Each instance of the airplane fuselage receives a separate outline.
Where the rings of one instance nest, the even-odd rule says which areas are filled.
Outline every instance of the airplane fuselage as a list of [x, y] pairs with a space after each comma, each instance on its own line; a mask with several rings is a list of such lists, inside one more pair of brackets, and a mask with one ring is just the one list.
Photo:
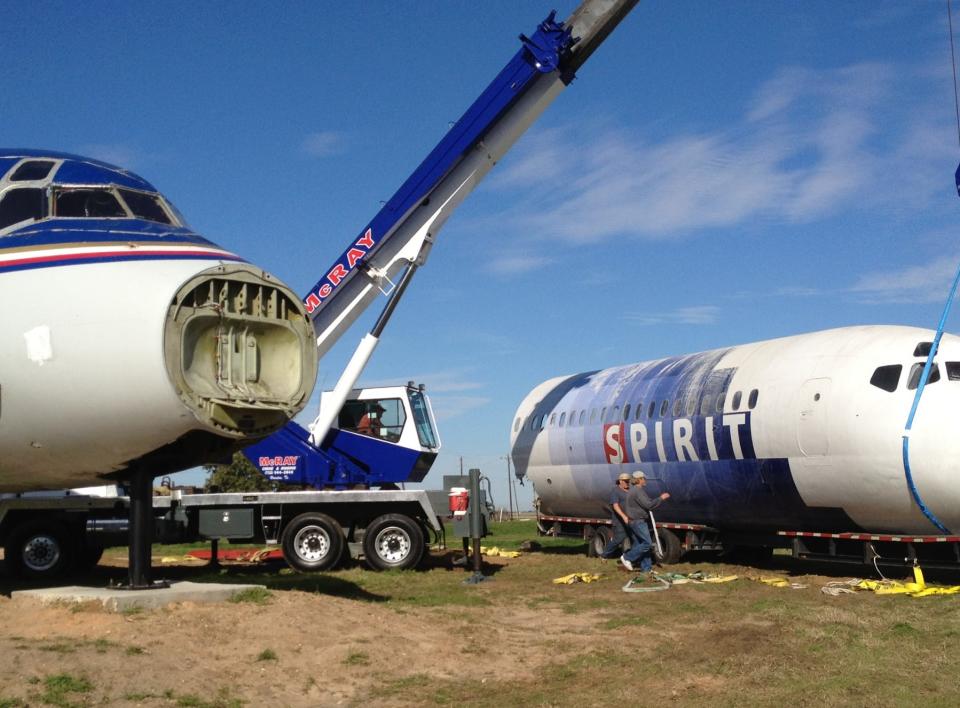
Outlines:
[[[644, 469], [651, 494], [669, 491], [672, 499], [661, 507], [658, 519], [742, 530], [884, 531], [933, 534], [935, 530], [915, 504], [906, 485], [901, 453], [903, 429], [924, 360], [917, 345], [932, 340], [934, 332], [908, 327], [869, 326], [830, 330], [552, 379], [537, 386], [520, 405], [514, 420], [510, 446], [517, 471], [533, 480], [543, 514], [606, 517], [606, 499], [617, 473]], [[953, 416], [960, 399], [960, 337], [943, 337], [936, 360], [939, 380], [931, 380], [923, 395], [911, 438], [911, 467], [919, 492], [938, 517], [952, 528], [960, 528], [960, 492], [955, 467], [960, 455], [960, 440], [953, 432]]]

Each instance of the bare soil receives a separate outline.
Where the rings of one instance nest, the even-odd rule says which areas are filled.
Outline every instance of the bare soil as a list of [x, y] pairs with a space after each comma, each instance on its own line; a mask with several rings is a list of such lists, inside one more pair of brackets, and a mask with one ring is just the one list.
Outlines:
[[[157, 610], [110, 614], [97, 606], [48, 606], [9, 595], [20, 586], [0, 573], [0, 705], [286, 706], [455, 704], [482, 705], [589, 705], [613, 701], [647, 706], [668, 701], [687, 705], [794, 704], [896, 704], [929, 699], [948, 705], [957, 696], [952, 679], [960, 665], [954, 650], [960, 631], [959, 598], [882, 598], [867, 594], [828, 598], [818, 588], [838, 576], [810, 575], [795, 567], [767, 569], [700, 564], [670, 569], [739, 573], [741, 580], [721, 585], [681, 585], [664, 592], [626, 594], [620, 588], [631, 577], [613, 564], [562, 551], [490, 559], [485, 570], [494, 579], [471, 587], [462, 582], [470, 573], [450, 567], [447, 555], [435, 554], [432, 568], [422, 572], [376, 573], [354, 567], [316, 576], [290, 575], [280, 565], [227, 567], [220, 579], [272, 584], [265, 602], [180, 603]], [[109, 553], [87, 584], [123, 579], [123, 555]], [[209, 570], [186, 563], [160, 565], [156, 574], [177, 579], [210, 579]], [[809, 585], [806, 589], [773, 588], [744, 578], [775, 574]], [[551, 579], [575, 571], [601, 573], [604, 579], [589, 584], [555, 585]], [[907, 654], [913, 669], [902, 669]]]

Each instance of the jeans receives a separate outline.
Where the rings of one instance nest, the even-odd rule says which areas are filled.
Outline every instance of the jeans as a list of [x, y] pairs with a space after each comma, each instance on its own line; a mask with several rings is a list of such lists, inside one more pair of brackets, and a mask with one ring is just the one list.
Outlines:
[[635, 519], [630, 521], [630, 530], [633, 536], [632, 541], [633, 544], [623, 557], [633, 565], [639, 560], [640, 562], [640, 571], [647, 572], [652, 570], [652, 556], [651, 552], [653, 545], [648, 524], [646, 519]]
[[627, 535], [627, 530], [621, 520], [617, 519], [613, 521], [613, 535], [601, 554], [602, 558], [618, 557], [621, 553], [620, 548]]

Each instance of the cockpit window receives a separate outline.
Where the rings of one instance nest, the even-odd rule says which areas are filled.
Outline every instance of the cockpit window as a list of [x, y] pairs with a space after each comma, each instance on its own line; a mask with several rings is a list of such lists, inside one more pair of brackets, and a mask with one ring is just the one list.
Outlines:
[[24, 162], [16, 169], [10, 178], [10, 181], [29, 181], [45, 179], [47, 177], [55, 163], [51, 161], [42, 161], [37, 160]]
[[925, 357], [929, 356], [932, 345], [932, 342], [921, 342], [917, 344], [913, 353], [913, 356], [918, 357]]
[[124, 189], [120, 189], [119, 191], [123, 199], [132, 212], [135, 216], [147, 220], [165, 224], [171, 224], [170, 218], [164, 210], [161, 204], [158, 196], [140, 192]]
[[956, 381], [960, 380], [960, 362], [946, 362], [945, 365], [947, 376], [949, 381]]
[[888, 392], [892, 392], [896, 390], [902, 370], [902, 365], [888, 365], [877, 367], [870, 380], [870, 384]]
[[[925, 365], [924, 363], [916, 363], [912, 365], [908, 380], [907, 386], [908, 390], [914, 390], [918, 387], [921, 375]], [[933, 384], [940, 380], [940, 372], [937, 364], [933, 362], [930, 372], [927, 384]]]
[[60, 217], [112, 218], [128, 216], [126, 211], [110, 191], [99, 189], [70, 189], [56, 193], [54, 215]]
[[38, 220], [45, 217], [45, 191], [41, 189], [22, 188], [9, 190], [0, 201], [0, 230], [17, 223], [29, 220]]

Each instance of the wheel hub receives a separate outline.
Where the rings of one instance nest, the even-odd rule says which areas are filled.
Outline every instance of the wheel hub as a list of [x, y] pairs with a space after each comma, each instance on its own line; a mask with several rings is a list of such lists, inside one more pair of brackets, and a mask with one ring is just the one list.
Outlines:
[[378, 534], [375, 545], [379, 556], [386, 561], [393, 563], [399, 562], [405, 558], [410, 551], [411, 545], [409, 537], [399, 528], [392, 527], [383, 530]]
[[317, 527], [306, 527], [299, 532], [296, 537], [295, 544], [298, 555], [306, 561], [315, 562], [326, 556], [330, 548], [330, 541], [326, 534], [323, 530]]
[[26, 542], [23, 549], [23, 563], [32, 570], [40, 572], [48, 570], [56, 564], [60, 557], [60, 551], [59, 546], [55, 540], [48, 536], [35, 536]]

